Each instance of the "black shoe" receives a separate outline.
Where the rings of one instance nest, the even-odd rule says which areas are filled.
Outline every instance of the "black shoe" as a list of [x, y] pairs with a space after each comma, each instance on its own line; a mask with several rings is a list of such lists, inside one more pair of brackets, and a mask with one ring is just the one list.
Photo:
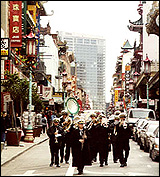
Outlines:
[[57, 163], [56, 167], [60, 167], [59, 163], [58, 165]]
[[121, 164], [120, 167], [124, 167], [124, 164]]
[[118, 163], [115, 159], [114, 163]]
[[83, 174], [83, 171], [79, 171], [78, 174], [79, 175]]
[[127, 163], [124, 163], [124, 166], [127, 166]]
[[69, 162], [67, 161], [64, 163], [69, 164]]
[[63, 159], [61, 159], [60, 163], [63, 163]]
[[52, 167], [53, 165], [53, 163], [49, 163], [51, 164], [48, 166]]
[[105, 161], [105, 165], [108, 165], [107, 161], [106, 163]]
[[103, 167], [103, 164], [100, 164], [100, 167]]

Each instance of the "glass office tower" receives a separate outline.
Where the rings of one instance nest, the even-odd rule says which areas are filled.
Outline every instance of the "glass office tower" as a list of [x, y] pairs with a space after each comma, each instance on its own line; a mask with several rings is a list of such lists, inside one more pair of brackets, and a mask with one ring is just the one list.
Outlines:
[[78, 87], [82, 87], [86, 92], [91, 100], [93, 108], [94, 109], [100, 109], [105, 111], [105, 60], [106, 62], [105, 56], [106, 42], [104, 38], [103, 37], [87, 35], [86, 34], [70, 33], [61, 31], [57, 31], [58, 35], [62, 41], [67, 41], [68, 51], [73, 51], [76, 59], [77, 67], [77, 75], [78, 81], [77, 83]]

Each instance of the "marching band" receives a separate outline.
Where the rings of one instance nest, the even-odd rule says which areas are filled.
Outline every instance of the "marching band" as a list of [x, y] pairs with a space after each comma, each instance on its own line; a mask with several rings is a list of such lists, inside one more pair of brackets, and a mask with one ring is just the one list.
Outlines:
[[[48, 128], [47, 133], [50, 139], [50, 145], [51, 161], [50, 166], [53, 166], [54, 162], [57, 167], [60, 167], [59, 162], [59, 150], [61, 158], [60, 162], [63, 163], [63, 159], [68, 164], [70, 152], [72, 152], [72, 166], [77, 167], [78, 173], [79, 175], [83, 174], [83, 169], [85, 165], [92, 165], [97, 159], [97, 155], [99, 152], [99, 157], [100, 167], [103, 167], [104, 165], [108, 165], [108, 154], [111, 149], [111, 143], [113, 150], [113, 159], [114, 163], [117, 163], [117, 160], [120, 159], [121, 167], [126, 166], [127, 159], [129, 154], [129, 137], [130, 139], [129, 127], [125, 127], [126, 125], [124, 120], [125, 116], [121, 114], [120, 116], [124, 118], [122, 121], [118, 121], [122, 118], [117, 118], [119, 113], [116, 114], [114, 122], [110, 123], [103, 113], [92, 113], [86, 120], [82, 113], [82, 115], [78, 115], [73, 118], [69, 116], [68, 112], [63, 110], [61, 118], [54, 118], [52, 126]], [[123, 139], [121, 136], [127, 131], [128, 135], [127, 140], [122, 142], [125, 142], [126, 147], [123, 147], [118, 150], [118, 146], [120, 147], [121, 142], [117, 140], [119, 135], [119, 140]], [[126, 157], [123, 157], [123, 149], [127, 150], [126, 151]], [[65, 155], [63, 154], [65, 149]]]

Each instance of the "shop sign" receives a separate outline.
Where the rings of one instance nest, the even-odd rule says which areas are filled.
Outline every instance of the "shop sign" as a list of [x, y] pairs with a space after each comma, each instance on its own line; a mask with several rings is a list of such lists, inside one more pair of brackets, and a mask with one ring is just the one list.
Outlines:
[[115, 90], [115, 103], [118, 102], [118, 90]]
[[43, 98], [48, 100], [52, 98], [52, 87], [50, 87], [44, 86], [43, 89]]
[[1, 38], [1, 57], [10, 57], [10, 39], [8, 38]]
[[22, 47], [22, 1], [10, 1], [10, 33], [11, 47]]
[[62, 92], [55, 92], [53, 96], [51, 97], [54, 99], [54, 103], [55, 102], [59, 103], [57, 102], [61, 103], [62, 102], [62, 98], [63, 94]]
[[4, 79], [4, 60], [1, 60], [1, 79]]
[[49, 105], [54, 105], [54, 99], [49, 99]]
[[[149, 99], [149, 105], [154, 105], [154, 100]], [[142, 103], [147, 103], [147, 99], [142, 99]]]
[[3, 100], [4, 102], [8, 102], [11, 101], [10, 93], [6, 93], [8, 92], [4, 93], [3, 94]]

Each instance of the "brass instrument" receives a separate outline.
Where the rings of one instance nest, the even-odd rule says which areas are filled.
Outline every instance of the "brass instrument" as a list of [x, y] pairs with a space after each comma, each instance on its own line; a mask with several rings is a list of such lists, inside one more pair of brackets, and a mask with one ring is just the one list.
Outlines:
[[[56, 135], [55, 136], [55, 143], [58, 143], [58, 139]], [[58, 129], [56, 127], [56, 132], [54, 132], [58, 134]]]
[[84, 132], [82, 136], [82, 140], [83, 140], [81, 143], [81, 150], [83, 150], [84, 142], [87, 137], [86, 135], [86, 131], [84, 129]]
[[72, 119], [69, 117], [68, 116], [63, 124], [63, 128], [65, 132], [66, 131], [69, 130], [72, 124]]

